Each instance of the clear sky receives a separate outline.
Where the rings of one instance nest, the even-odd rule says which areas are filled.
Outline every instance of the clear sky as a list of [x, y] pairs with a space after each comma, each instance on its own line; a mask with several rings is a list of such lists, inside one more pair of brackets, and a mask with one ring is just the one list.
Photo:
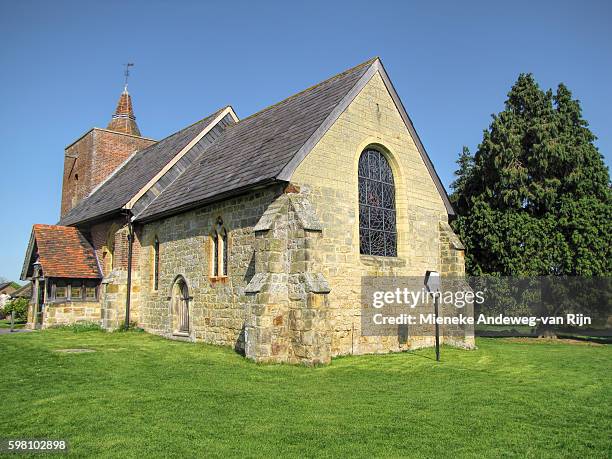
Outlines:
[[129, 83], [139, 127], [144, 136], [160, 139], [230, 103], [242, 118], [343, 70], [377, 55], [381, 57], [445, 186], [452, 183], [456, 157], [464, 144], [474, 151], [490, 121], [490, 115], [501, 110], [508, 91], [520, 72], [532, 72], [545, 89], [564, 81], [582, 103], [584, 114], [598, 138], [597, 144], [610, 167], [612, 144], [612, 8], [609, 1], [372, 1], [231, 1], [50, 1], [0, 0], [0, 153], [1, 161], [0, 275], [17, 281], [33, 223], [56, 224], [59, 215], [64, 147], [93, 127], [106, 127], [123, 86], [122, 63], [136, 62]]

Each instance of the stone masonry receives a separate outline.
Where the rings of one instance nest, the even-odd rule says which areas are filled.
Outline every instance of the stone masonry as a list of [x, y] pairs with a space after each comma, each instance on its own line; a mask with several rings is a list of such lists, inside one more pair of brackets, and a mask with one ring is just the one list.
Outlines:
[[101, 311], [101, 305], [97, 302], [67, 302], [56, 304], [50, 303], [45, 306], [44, 317], [42, 328], [46, 328], [61, 325], [68, 325], [80, 322], [100, 323]]
[[[361, 300], [362, 278], [422, 277], [427, 270], [435, 270], [448, 279], [465, 275], [464, 248], [448, 223], [448, 211], [412, 136], [380, 74], [376, 72], [294, 170], [289, 181], [262, 186], [210, 204], [143, 223], [134, 223], [131, 297], [130, 306], [131, 320], [147, 331], [167, 338], [231, 346], [253, 361], [313, 365], [330, 363], [331, 358], [338, 355], [395, 352], [433, 345], [433, 334], [409, 330], [390, 336], [361, 336]], [[47, 314], [48, 325], [83, 319], [97, 321], [109, 330], [123, 325], [127, 292], [128, 217], [123, 208], [121, 215], [86, 226], [102, 275], [99, 303], [55, 306]], [[394, 176], [397, 237], [397, 257], [360, 255], [358, 165], [360, 154], [369, 147], [379, 150], [390, 164]], [[95, 128], [66, 149], [62, 216], [136, 150], [144, 148], [154, 142], [143, 137]], [[212, 266], [215, 230], [220, 224], [227, 235], [227, 275], [215, 274]], [[443, 330], [442, 342], [466, 348], [475, 346], [472, 329]], [[178, 327], [181, 312], [188, 311], [188, 327]], [[158, 263], [155, 267], [155, 240], [159, 241]]]
[[[331, 288], [329, 299], [332, 321], [332, 355], [394, 351], [432, 345], [433, 337], [413, 337], [400, 345], [398, 337], [362, 337], [360, 333], [360, 297], [362, 276], [423, 276], [428, 269], [438, 271], [443, 275], [458, 275], [464, 273], [463, 248], [448, 224], [447, 211], [411, 136], [380, 76], [376, 74], [298, 167], [291, 180], [300, 187], [315, 209], [324, 229], [321, 244], [323, 260], [322, 271]], [[396, 211], [398, 238], [398, 258], [390, 258], [359, 255], [357, 162], [361, 153], [367, 146], [375, 146], [386, 156], [393, 170], [396, 190]], [[467, 339], [465, 346], [473, 347], [473, 336]]]

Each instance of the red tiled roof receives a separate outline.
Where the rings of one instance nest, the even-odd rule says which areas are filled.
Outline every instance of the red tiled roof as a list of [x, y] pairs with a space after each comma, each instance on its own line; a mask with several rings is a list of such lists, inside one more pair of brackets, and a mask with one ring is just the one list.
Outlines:
[[101, 278], [98, 262], [93, 248], [83, 235], [75, 227], [35, 224], [33, 228], [33, 232], [37, 247], [39, 260], [45, 277], [72, 278]]

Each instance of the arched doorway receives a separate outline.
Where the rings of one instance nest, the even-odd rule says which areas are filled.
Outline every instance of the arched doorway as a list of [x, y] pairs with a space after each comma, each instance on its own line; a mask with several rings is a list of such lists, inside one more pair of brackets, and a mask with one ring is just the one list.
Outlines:
[[180, 276], [176, 278], [172, 288], [171, 302], [172, 324], [172, 331], [176, 334], [189, 334], [189, 295], [187, 283], [183, 277]]

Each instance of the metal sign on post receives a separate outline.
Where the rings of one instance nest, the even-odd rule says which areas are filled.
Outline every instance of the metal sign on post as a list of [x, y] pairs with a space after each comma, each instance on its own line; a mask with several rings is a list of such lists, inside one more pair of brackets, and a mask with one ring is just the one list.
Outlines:
[[[438, 272], [434, 271], [426, 271], [425, 279], [424, 283], [429, 293], [435, 293], [439, 292], [440, 286], [440, 276]], [[439, 338], [438, 309], [438, 301], [439, 295], [434, 295], [434, 304], [435, 326], [435, 339], [436, 357], [436, 361], [440, 361], [440, 349]]]

